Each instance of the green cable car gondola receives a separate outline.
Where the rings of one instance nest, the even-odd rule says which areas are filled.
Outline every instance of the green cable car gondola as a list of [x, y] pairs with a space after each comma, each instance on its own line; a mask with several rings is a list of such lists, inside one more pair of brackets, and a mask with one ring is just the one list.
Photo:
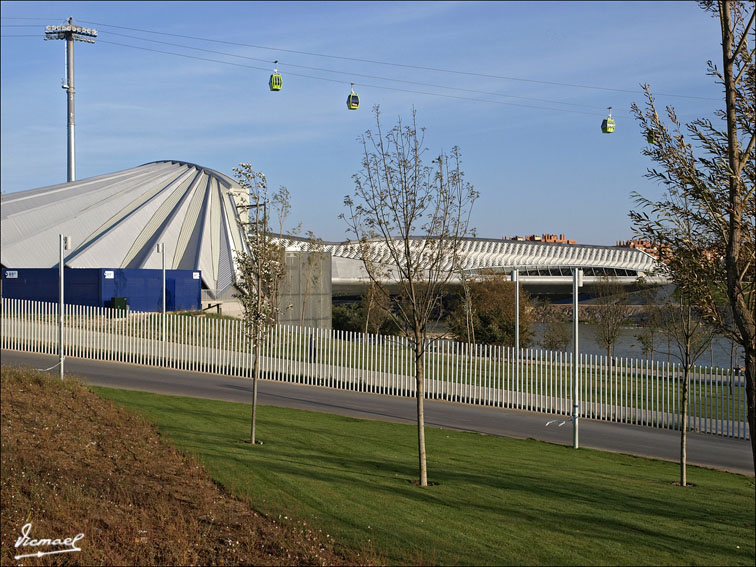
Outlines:
[[612, 107], [608, 107], [609, 111], [609, 116], [603, 120], [601, 127], [603, 133], [613, 133], [615, 129], [615, 122], [613, 118], [611, 113]]
[[359, 108], [359, 96], [355, 93], [353, 87], [355, 83], [351, 83], [351, 93], [348, 95], [346, 103], [349, 110], [355, 110]]
[[[269, 82], [269, 87], [271, 91], [280, 91], [282, 87], [282, 76], [278, 72], [277, 68], [274, 68], [274, 70], [270, 77]], [[278, 61], [276, 60], [273, 64], [277, 65]]]

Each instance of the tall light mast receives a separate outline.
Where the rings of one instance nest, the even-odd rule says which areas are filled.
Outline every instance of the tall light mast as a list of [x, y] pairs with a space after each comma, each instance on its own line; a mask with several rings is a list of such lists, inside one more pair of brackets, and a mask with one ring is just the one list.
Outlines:
[[66, 78], [62, 88], [67, 91], [68, 115], [67, 133], [68, 137], [68, 165], [67, 182], [75, 181], [75, 109], [74, 98], [75, 94], [74, 81], [74, 41], [80, 41], [93, 44], [98, 32], [96, 30], [72, 25], [73, 18], [69, 16], [67, 25], [57, 26], [46, 26], [45, 40], [58, 39], [66, 39]]

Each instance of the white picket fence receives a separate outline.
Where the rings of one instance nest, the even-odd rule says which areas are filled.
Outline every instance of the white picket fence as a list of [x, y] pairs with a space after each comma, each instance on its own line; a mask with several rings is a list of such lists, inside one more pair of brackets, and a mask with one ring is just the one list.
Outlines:
[[[224, 375], [251, 378], [253, 355], [240, 320], [167, 313], [163, 340], [163, 315], [83, 306], [67, 305], [64, 313], [65, 356], [114, 361]], [[512, 348], [442, 341], [429, 342], [425, 359], [425, 397], [431, 399], [565, 415], [572, 412], [572, 354], [521, 348], [519, 354]], [[408, 338], [279, 325], [271, 330], [261, 351], [261, 367], [264, 379], [397, 396], [415, 396], [413, 352]], [[682, 370], [679, 365], [659, 361], [580, 355], [578, 362], [580, 414], [584, 418], [678, 430], [681, 424], [679, 409]], [[749, 439], [744, 376], [725, 369], [694, 366], [690, 377], [690, 430], [734, 438]], [[2, 298], [2, 333], [0, 348], [58, 355], [58, 304]]]

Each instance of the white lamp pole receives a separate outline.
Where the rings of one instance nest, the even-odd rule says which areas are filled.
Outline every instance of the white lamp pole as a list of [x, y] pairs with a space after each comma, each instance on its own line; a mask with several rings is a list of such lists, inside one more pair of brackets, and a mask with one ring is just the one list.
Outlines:
[[573, 270], [573, 372], [572, 390], [573, 396], [573, 412], [572, 416], [573, 426], [573, 448], [579, 448], [578, 434], [579, 424], [579, 378], [578, 374], [579, 370], [578, 362], [579, 356], [578, 333], [578, 325], [579, 319], [578, 308], [579, 304], [578, 299], [578, 290], [583, 284], [583, 271], [577, 268]]
[[519, 273], [518, 269], [514, 269], [511, 273], [511, 280], [515, 285], [515, 347], [519, 358], [519, 338], [520, 334], [519, 315], [519, 299], [520, 295], [519, 290]]
[[59, 371], [60, 379], [64, 380], [64, 291], [64, 250], [70, 250], [70, 237], [59, 233]]
[[515, 380], [517, 391], [520, 391], [519, 376], [520, 378], [520, 358], [519, 335], [519, 272], [517, 269], [513, 269], [510, 276], [511, 280], [515, 286]]

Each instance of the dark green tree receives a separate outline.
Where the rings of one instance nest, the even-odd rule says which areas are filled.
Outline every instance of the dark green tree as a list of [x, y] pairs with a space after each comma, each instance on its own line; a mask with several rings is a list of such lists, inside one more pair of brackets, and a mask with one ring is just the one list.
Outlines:
[[[515, 285], [502, 275], [488, 275], [470, 279], [466, 282], [467, 294], [461, 294], [449, 317], [448, 324], [449, 331], [459, 340], [465, 342], [474, 342], [478, 344], [515, 346]], [[526, 347], [532, 342], [535, 311], [528, 293], [520, 286], [520, 347]], [[474, 334], [470, 334], [470, 326]]]

